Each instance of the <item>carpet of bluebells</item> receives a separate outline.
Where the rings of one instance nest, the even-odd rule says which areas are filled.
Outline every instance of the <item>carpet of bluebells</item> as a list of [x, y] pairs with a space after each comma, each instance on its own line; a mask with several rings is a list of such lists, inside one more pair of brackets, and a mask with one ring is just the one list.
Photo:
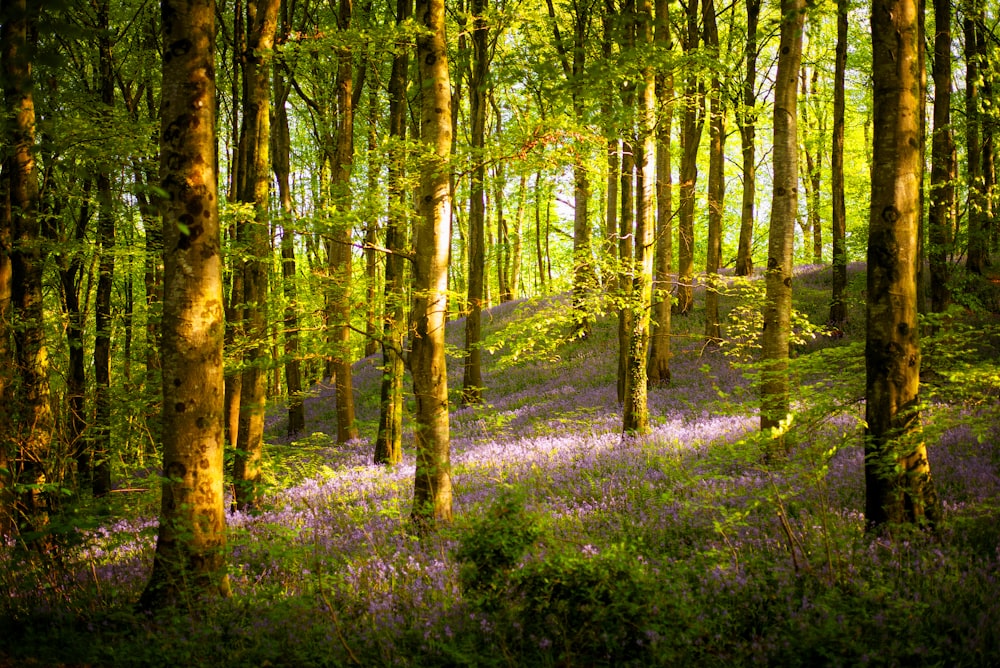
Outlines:
[[[863, 508], [863, 271], [851, 266], [852, 320], [838, 331], [804, 331], [793, 360], [794, 414], [785, 436], [792, 449], [785, 461], [763, 458], [771, 434], [758, 434], [752, 344], [705, 346], [702, 314], [674, 318], [672, 384], [649, 392], [652, 432], [644, 437], [623, 436], [615, 386], [617, 341], [613, 314], [598, 319], [589, 338], [546, 347], [531, 339], [530, 332], [555, 332], [566, 305], [557, 300], [505, 304], [489, 311], [484, 406], [451, 409], [455, 523], [419, 538], [407, 522], [414, 470], [410, 433], [403, 463], [392, 470], [371, 465], [380, 373], [376, 357], [358, 362], [354, 379], [362, 439], [337, 445], [333, 388], [317, 387], [307, 402], [309, 435], [287, 439], [279, 409], [268, 427], [268, 498], [261, 512], [229, 514], [229, 567], [234, 596], [189, 615], [142, 617], [133, 608], [150, 572], [156, 529], [156, 492], [127, 492], [99, 524], [78, 527], [65, 547], [46, 556], [0, 547], [0, 665], [215, 666], [618, 666], [769, 665], [792, 666], [994, 666], [1000, 664], [1000, 448], [996, 338], [961, 360], [925, 356], [925, 367], [936, 370], [924, 419], [932, 469], [945, 512], [939, 526], [866, 533]], [[824, 322], [830, 268], [803, 267], [796, 282], [797, 307], [814, 323]], [[461, 363], [453, 357], [449, 371], [453, 397], [460, 387]], [[456, 321], [448, 337], [458, 351], [462, 326]], [[736, 293], [723, 300], [727, 311], [741, 298]], [[143, 481], [131, 477], [122, 486], [141, 489]]]

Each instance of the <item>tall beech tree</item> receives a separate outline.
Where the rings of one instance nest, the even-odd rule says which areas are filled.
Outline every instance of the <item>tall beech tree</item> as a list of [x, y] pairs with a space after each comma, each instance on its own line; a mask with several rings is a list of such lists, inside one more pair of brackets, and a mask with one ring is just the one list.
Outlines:
[[14, 344], [13, 364], [14, 372], [4, 409], [8, 419], [5, 445], [14, 457], [13, 473], [18, 483], [31, 486], [14, 500], [14, 518], [23, 532], [40, 529], [48, 522], [48, 501], [42, 487], [49, 479], [46, 469], [53, 439], [54, 419], [50, 403], [49, 361], [44, 332], [43, 275], [44, 249], [39, 218], [39, 176], [35, 158], [36, 122], [32, 61], [36, 45], [34, 21], [38, 7], [29, 5], [23, 0], [5, 0], [0, 7], [3, 17], [0, 33], [0, 69], [3, 75], [5, 139], [2, 168], [3, 209], [0, 213], [0, 237], [9, 239], [11, 281], [9, 314]]
[[239, 425], [233, 469], [236, 505], [241, 510], [258, 504], [263, 446], [264, 411], [266, 406], [267, 310], [270, 234], [269, 206], [271, 171], [270, 149], [271, 139], [271, 67], [280, 0], [249, 0], [246, 5], [246, 52], [244, 56], [241, 147], [242, 170], [236, 200], [247, 205], [245, 209], [250, 216], [238, 222], [238, 238], [244, 245], [248, 256], [242, 261], [244, 312], [248, 341], [242, 374]]
[[447, 315], [447, 289], [451, 200], [449, 159], [452, 139], [451, 93], [445, 24], [444, 0], [417, 0], [414, 14], [423, 29], [417, 38], [417, 56], [421, 87], [421, 107], [420, 140], [426, 152], [421, 168], [414, 253], [413, 302], [410, 362], [416, 406], [415, 416], [416, 462], [412, 518], [418, 526], [426, 527], [435, 521], [449, 522], [452, 517], [452, 494], [448, 395], [445, 344], [445, 326]]
[[[676, 311], [681, 314], [688, 314], [693, 307], [694, 267], [694, 225], [696, 198], [697, 160], [704, 121], [704, 91], [697, 68], [688, 65], [685, 75], [681, 143], [682, 150], [679, 177], [678, 246], [678, 278]], [[698, 15], [698, 0], [688, 0], [686, 16], [686, 33], [683, 50], [691, 63], [698, 47], [700, 38]]]
[[[385, 305], [382, 332], [383, 373], [380, 391], [380, 415], [374, 455], [374, 463], [394, 465], [402, 460], [402, 432], [404, 365], [403, 349], [406, 332], [406, 301], [404, 253], [407, 246], [409, 211], [405, 182], [407, 121], [408, 102], [406, 92], [408, 78], [410, 45], [404, 39], [398, 39], [395, 45], [388, 85], [390, 142], [387, 173], [388, 199], [385, 242], [387, 250], [384, 274]], [[397, 30], [412, 16], [413, 0], [396, 0], [396, 24]]]
[[473, 51], [469, 89], [470, 103], [469, 108], [472, 157], [474, 163], [471, 171], [469, 208], [467, 313], [465, 323], [465, 351], [462, 399], [463, 405], [474, 405], [482, 403], [482, 360], [481, 337], [485, 274], [486, 174], [484, 155], [487, 108], [487, 80], [489, 65], [488, 41], [489, 29], [485, 14], [488, 6], [487, 0], [471, 0], [472, 24], [471, 38]]
[[741, 138], [742, 169], [743, 181], [741, 221], [735, 272], [736, 276], [749, 276], [753, 270], [752, 246], [755, 217], [756, 193], [756, 124], [757, 120], [756, 99], [757, 59], [758, 55], [757, 34], [761, 5], [761, 0], [746, 0], [747, 35], [744, 50], [745, 75], [742, 84], [742, 103], [736, 116]]
[[215, 0], [163, 0], [161, 4], [162, 58], [161, 147], [161, 186], [165, 194], [160, 207], [164, 224], [164, 294], [162, 332], [163, 392], [163, 475], [161, 512], [152, 574], [138, 604], [146, 610], [189, 606], [200, 598], [230, 594], [225, 565], [226, 530], [223, 492], [224, 402], [223, 359], [224, 322], [221, 245], [218, 213], [215, 118]]
[[926, 447], [921, 435], [919, 409], [919, 378], [921, 358], [917, 312], [918, 225], [921, 213], [922, 145], [920, 110], [925, 87], [920, 54], [924, 44], [917, 0], [873, 0], [871, 17], [874, 133], [867, 273], [865, 482], [866, 490], [865, 517], [869, 528], [889, 523], [935, 521], [939, 515], [938, 502], [931, 479]]
[[[664, 72], [662, 66], [657, 71], [655, 84], [657, 101], [656, 147], [656, 235], [654, 295], [650, 341], [650, 359], [648, 365], [648, 381], [651, 386], [665, 385], [670, 381], [671, 282], [672, 260], [672, 227], [673, 205], [671, 153], [671, 135], [673, 116], [673, 71]], [[655, 41], [661, 57], [665, 57], [672, 49], [672, 40], [669, 16], [669, 3], [665, 0], [655, 0]]]
[[[725, 153], [726, 121], [719, 71], [715, 70], [711, 73], [709, 96], [709, 122], [710, 140], [708, 184], [708, 228], [706, 238], [706, 273], [707, 279], [705, 305], [705, 335], [708, 342], [720, 341], [718, 275], [721, 263], [725, 185]], [[704, 41], [709, 54], [715, 60], [719, 60], [719, 39], [714, 0], [703, 0]]]
[[[635, 255], [630, 324], [623, 418], [623, 432], [641, 434], [649, 432], [649, 418], [647, 402], [647, 371], [653, 279], [655, 217], [654, 207], [656, 144], [655, 128], [656, 112], [655, 70], [648, 56], [642, 66], [639, 93], [639, 105], [638, 142], [641, 147], [638, 169], [640, 174], [639, 211], [635, 234]], [[648, 53], [653, 43], [653, 11], [652, 0], [638, 0], [636, 11], [636, 35], [638, 46]]]
[[846, 100], [845, 95], [845, 81], [847, 57], [848, 22], [848, 0], [837, 0], [837, 34], [835, 52], [834, 93], [832, 126], [831, 167], [832, 220], [831, 225], [832, 260], [832, 290], [829, 320], [834, 325], [841, 325], [847, 320], [847, 306], [844, 296], [847, 284], [846, 211], [846, 201], [844, 189], [844, 133]]
[[957, 213], [957, 193], [955, 182], [957, 175], [957, 155], [951, 116], [952, 78], [952, 13], [950, 0], [933, 0], [935, 31], [933, 46], [932, 76], [934, 83], [931, 176], [929, 192], [930, 204], [928, 219], [928, 229], [931, 309], [935, 312], [944, 312], [951, 300], [949, 283], [950, 272], [949, 260]]
[[[793, 246], [795, 219], [798, 207], [798, 170], [797, 101], [799, 68], [801, 63], [805, 0], [782, 0], [779, 51], [774, 92], [773, 131], [773, 183], [768, 245], [768, 256], [765, 274], [765, 299], [763, 325], [763, 353], [760, 420], [762, 430], [777, 429], [788, 414], [789, 400], [788, 360], [792, 291]], [[785, 445], [782, 437], [769, 454], [780, 455]]]

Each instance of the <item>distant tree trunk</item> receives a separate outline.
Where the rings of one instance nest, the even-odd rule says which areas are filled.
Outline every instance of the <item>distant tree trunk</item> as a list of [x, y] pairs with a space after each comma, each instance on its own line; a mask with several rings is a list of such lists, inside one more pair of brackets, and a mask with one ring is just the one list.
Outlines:
[[[708, 342], [718, 342], [721, 338], [718, 307], [719, 297], [717, 286], [719, 269], [721, 262], [725, 185], [725, 114], [719, 72], [712, 72], [710, 93], [710, 144], [708, 184], [708, 225], [706, 261], [706, 302], [705, 335]], [[719, 58], [719, 41], [714, 0], [703, 0], [703, 17], [705, 28], [705, 43], [710, 53]]]
[[[331, 306], [334, 319], [334, 353], [333, 366], [335, 378], [337, 422], [337, 442], [342, 443], [358, 438], [358, 430], [355, 421], [350, 341], [352, 266], [352, 225], [339, 220], [332, 234], [330, 249], [330, 272], [334, 279], [334, 292]], [[350, 47], [342, 47], [337, 55], [338, 69], [336, 82], [337, 104], [339, 111], [336, 146], [331, 177], [332, 186], [340, 197], [340, 208], [347, 212], [351, 207], [351, 188], [350, 181], [353, 164], [354, 139], [353, 54]], [[339, 0], [338, 26], [341, 31], [349, 30], [352, 18], [352, 0]]]
[[[92, 490], [95, 497], [105, 496], [111, 489], [110, 447], [111, 443], [111, 360], [112, 296], [114, 265], [115, 227], [111, 175], [112, 165], [103, 160], [98, 163], [96, 179], [99, 208], [97, 224], [97, 235], [99, 258], [98, 281], [95, 299], [95, 332], [94, 355], [95, 383], [95, 425], [92, 452], [93, 467]], [[111, 115], [114, 99], [114, 74], [112, 69], [111, 40], [108, 0], [101, 0], [97, 7], [100, 98], [104, 114]]]
[[[0, 365], [0, 539], [5, 539], [14, 535], [16, 527], [13, 465], [16, 454], [12, 449], [13, 437], [11, 426], [11, 406], [16, 399], [13, 386], [14, 376], [13, 364]], [[13, 331], [11, 313], [13, 282], [11, 261], [12, 245], [11, 212], [9, 206], [9, 182], [7, 173], [2, 173], [0, 177], [0, 242], [0, 359], [14, 359], [15, 352], [12, 342]], [[6, 60], [8, 54], [7, 37], [5, 33], [0, 36], [0, 50]], [[6, 164], [2, 168], [6, 172]]]
[[[397, 44], [388, 85], [390, 148], [388, 158], [388, 207], [385, 244], [389, 252], [385, 261], [385, 301], [382, 350], [383, 360], [383, 373], [381, 386], [379, 426], [375, 446], [374, 460], [376, 464], [396, 465], [402, 460], [402, 434], [404, 366], [403, 351], [407, 328], [405, 307], [406, 297], [404, 278], [405, 266], [401, 254], [407, 246], [408, 219], [405, 213], [407, 201], [405, 178], [406, 152], [404, 146], [406, 137], [407, 103], [406, 91], [409, 66], [409, 53], [405, 45]], [[396, 0], [396, 25], [400, 26], [408, 20], [412, 13], [412, 0]]]
[[[636, 204], [635, 200], [636, 154], [638, 147], [635, 140], [636, 91], [637, 81], [627, 77], [620, 87], [623, 111], [629, 123], [620, 131], [623, 139], [621, 146], [619, 227], [617, 236], [618, 244], [620, 306], [618, 310], [618, 338], [619, 346], [617, 382], [616, 389], [619, 403], [625, 403], [630, 360], [631, 321], [635, 310], [631, 302], [636, 281], [633, 244], [636, 230], [635, 220]], [[636, 23], [635, 0], [624, 0], [621, 15], [621, 47], [623, 52], [634, 51]], [[613, 12], [613, 2], [609, 2], [608, 12]]]
[[[684, 109], [681, 132], [680, 199], [678, 229], [678, 279], [676, 312], [687, 315], [693, 307], [695, 191], [697, 176], [697, 159], [704, 119], [704, 97], [696, 68], [690, 67], [686, 76], [684, 91]], [[693, 55], [699, 44], [698, 15], [698, 0], [689, 0], [687, 7], [687, 34], [684, 43], [685, 54]]]
[[[378, 217], [369, 212], [365, 225], [365, 242], [364, 246], [365, 268], [365, 286], [367, 307], [366, 312], [366, 337], [364, 347], [364, 358], [373, 355], [379, 350], [378, 339], [377, 295], [378, 279], [376, 244], [379, 232]], [[368, 190], [367, 196], [374, 211], [375, 196], [378, 191], [381, 165], [378, 144], [378, 138], [380, 115], [378, 98], [379, 90], [377, 86], [369, 85], [367, 142], [368, 156], [367, 172]]]
[[517, 209], [515, 214], [509, 266], [509, 300], [519, 299], [523, 291], [522, 284], [522, 272], [521, 265], [523, 253], [523, 233], [527, 194], [527, 173], [522, 173], [519, 180]]
[[844, 187], [844, 139], [845, 101], [845, 80], [847, 53], [848, 25], [848, 0], [837, 0], [837, 38], [835, 54], [834, 94], [831, 161], [832, 223], [831, 239], [832, 243], [832, 293], [829, 320], [832, 325], [839, 326], [846, 322], [847, 316], [845, 293], [847, 281], [846, 232], [846, 205]]
[[179, 0], [162, 0], [163, 67], [161, 121], [161, 185], [167, 195], [160, 207], [164, 220], [163, 407], [163, 469], [162, 506], [152, 574], [139, 602], [142, 609], [153, 611], [175, 606], [186, 607], [205, 597], [230, 594], [225, 565], [226, 533], [223, 494], [223, 344], [224, 326], [221, 253], [215, 160], [205, 160], [215, 152], [214, 1], [190, 4]]
[[985, 227], [987, 200], [983, 169], [982, 112], [980, 107], [982, 98], [980, 72], [985, 39], [981, 33], [980, 26], [982, 7], [982, 0], [968, 0], [963, 4], [966, 70], [965, 78], [967, 183], [968, 187], [967, 222], [968, 235], [966, 262], [968, 270], [981, 275], [987, 264], [987, 252], [988, 248]]
[[[592, 238], [589, 215], [590, 184], [586, 157], [580, 149], [574, 153], [573, 166], [574, 200], [573, 280], [574, 306], [576, 317], [574, 332], [575, 336], [586, 336], [590, 333], [594, 315], [588, 312], [587, 299], [598, 284], [592, 256]], [[587, 28], [590, 21], [590, 5], [579, 4], [574, 19], [574, 35], [571, 49], [566, 48], [555, 20], [556, 16], [553, 0], [546, 0], [548, 11], [552, 24], [556, 46], [566, 81], [570, 84], [573, 110], [577, 122], [583, 122], [584, 110], [582, 97], [574, 81], [584, 73], [586, 60]]]
[[277, 15], [281, 0], [253, 0], [247, 3], [247, 46], [244, 75], [243, 128], [241, 139], [245, 169], [237, 195], [239, 201], [252, 205], [253, 217], [239, 222], [240, 240], [245, 243], [248, 257], [243, 264], [244, 318], [248, 340], [242, 377], [239, 425], [233, 471], [236, 505], [240, 510], [256, 507], [259, 503], [265, 405], [266, 405], [267, 311], [268, 275], [270, 249], [269, 210], [270, 163], [271, 60], [277, 26]]
[[[304, 432], [305, 422], [302, 369], [299, 354], [297, 272], [295, 252], [294, 209], [289, 181], [290, 169], [289, 159], [290, 141], [288, 121], [285, 104], [290, 88], [280, 70], [274, 72], [274, 102], [273, 106], [274, 120], [272, 167], [277, 182], [282, 213], [281, 256], [283, 291], [287, 303], [284, 315], [284, 354], [286, 358], [284, 368], [288, 399], [288, 435], [292, 436]], [[283, 30], [287, 30], [287, 23], [283, 22]]]
[[[671, 354], [670, 347], [671, 318], [672, 220], [673, 214], [671, 160], [671, 137], [673, 117], [673, 73], [657, 73], [655, 84], [658, 107], [658, 120], [656, 128], [656, 197], [655, 271], [650, 356], [648, 371], [650, 387], [669, 384], [671, 375], [669, 363]], [[671, 50], [673, 45], [670, 29], [668, 0], [655, 0], [655, 39], [660, 49]]]
[[540, 294], [546, 294], [546, 261], [548, 244], [546, 232], [544, 244], [541, 222], [541, 212], [543, 196], [542, 175], [541, 170], [537, 170], [535, 174], [534, 196], [535, 206], [535, 230], [537, 270], [540, 287]]
[[756, 110], [757, 34], [761, 4], [761, 0], [746, 0], [747, 20], [747, 38], [744, 51], [744, 59], [746, 68], [742, 94], [742, 107], [737, 116], [741, 136], [743, 185], [740, 232], [735, 272], [736, 276], [748, 276], [753, 273], [752, 240], [755, 217], [756, 175], [756, 158], [755, 143], [757, 114]]
[[415, 14], [425, 31], [417, 37], [417, 56], [423, 89], [421, 116], [421, 142], [425, 144], [428, 156], [421, 170], [418, 210], [419, 220], [415, 241], [413, 326], [410, 363], [416, 400], [416, 464], [412, 518], [417, 525], [425, 527], [435, 521], [449, 522], [452, 517], [452, 495], [448, 398], [445, 347], [445, 321], [447, 313], [447, 271], [451, 201], [448, 162], [452, 138], [451, 101], [443, 0], [417, 0]]
[[[806, 192], [807, 216], [807, 233], [804, 241], [808, 248], [810, 233], [812, 238], [813, 263], [818, 264], [822, 263], [822, 231], [820, 213], [821, 179], [821, 159], [817, 139], [822, 136], [818, 115], [819, 106], [815, 100], [818, 77], [818, 70], [814, 66], [808, 78], [805, 67], [801, 70], [802, 93], [802, 111], [804, 131], [803, 151], [805, 158], [805, 172], [803, 176]], [[816, 113], [808, 114], [811, 105]]]
[[[647, 371], [652, 297], [655, 223], [653, 202], [656, 183], [655, 174], [656, 137], [654, 132], [656, 119], [655, 71], [651, 64], [643, 66], [640, 93], [639, 141], [641, 145], [639, 170], [642, 187], [640, 193], [639, 218], [636, 225], [635, 272], [633, 291], [631, 326], [623, 418], [624, 433], [643, 434], [649, 432], [649, 418], [647, 402], [648, 375]], [[653, 41], [652, 0], [639, 0], [636, 16], [638, 45], [645, 49], [651, 48]]]
[[874, 144], [868, 253], [866, 350], [866, 435], [865, 440], [866, 522], [871, 529], [889, 523], [936, 521], [940, 512], [932, 483], [925, 445], [921, 436], [919, 410], [920, 345], [917, 317], [916, 278], [920, 205], [922, 123], [917, 116], [924, 90], [918, 66], [923, 43], [916, 0], [874, 0], [871, 17], [874, 103]]
[[465, 349], [462, 404], [466, 406], [481, 404], [483, 387], [482, 374], [481, 326], [485, 276], [485, 237], [486, 197], [485, 184], [486, 170], [483, 157], [487, 108], [486, 85], [489, 63], [487, 43], [489, 29], [486, 20], [487, 0], [472, 0], [471, 7], [473, 26], [472, 30], [473, 60], [469, 85], [471, 134], [470, 139], [474, 163], [470, 181], [469, 233], [468, 241], [469, 255], [467, 309], [465, 324]]
[[[763, 358], [761, 388], [761, 430], [777, 429], [789, 411], [788, 364], [792, 286], [793, 245], [796, 210], [798, 206], [797, 113], [798, 75], [801, 61], [805, 0], [781, 0], [782, 17], [777, 71], [774, 94], [773, 186], [769, 236], [763, 333]], [[786, 445], [781, 437], [768, 454], [781, 455]]]

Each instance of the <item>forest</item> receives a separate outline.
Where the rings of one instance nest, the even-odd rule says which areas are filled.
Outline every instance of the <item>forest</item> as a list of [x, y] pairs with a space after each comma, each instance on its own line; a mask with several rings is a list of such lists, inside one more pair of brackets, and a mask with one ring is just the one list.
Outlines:
[[1000, 658], [1000, 223], [994, 131], [1000, 121], [1000, 12], [987, 0], [739, 0], [167, 0], [0, 0], [0, 666], [859, 666], [996, 666]]

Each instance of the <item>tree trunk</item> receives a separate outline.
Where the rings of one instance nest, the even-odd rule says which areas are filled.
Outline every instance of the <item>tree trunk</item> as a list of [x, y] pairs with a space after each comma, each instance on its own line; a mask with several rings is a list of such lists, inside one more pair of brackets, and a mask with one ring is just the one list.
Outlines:
[[752, 240], [755, 217], [756, 175], [756, 157], [755, 144], [757, 115], [756, 110], [757, 30], [760, 12], [761, 0], [746, 0], [747, 18], [747, 39], [744, 51], [744, 59], [746, 68], [742, 94], [742, 107], [737, 116], [741, 137], [743, 186], [740, 231], [735, 272], [736, 276], [748, 276], [753, 273]]
[[[695, 189], [697, 178], [697, 159], [704, 118], [704, 97], [695, 68], [690, 68], [686, 76], [684, 91], [684, 108], [681, 139], [682, 151], [680, 170], [680, 199], [678, 229], [678, 280], [676, 313], [688, 314], [693, 306]], [[690, 0], [687, 7], [687, 33], [684, 45], [685, 54], [691, 56], [697, 48], [699, 40], [698, 21], [698, 0]]]
[[450, 522], [452, 515], [452, 495], [447, 377], [445, 349], [445, 323], [447, 312], [447, 271], [451, 202], [448, 161], [452, 139], [451, 102], [443, 0], [417, 0], [415, 14], [425, 31], [417, 37], [417, 55], [423, 90], [421, 114], [421, 142], [425, 144], [428, 156], [421, 169], [418, 209], [419, 222], [415, 240], [413, 328], [410, 362], [416, 403], [416, 464], [412, 518], [417, 525], [425, 527], [435, 521]]
[[[648, 375], [647, 371], [652, 297], [655, 223], [653, 202], [656, 183], [655, 172], [656, 137], [654, 133], [656, 117], [655, 71], [650, 64], [642, 68], [640, 95], [639, 141], [641, 145], [639, 170], [641, 184], [639, 214], [635, 235], [635, 274], [633, 290], [631, 325], [623, 417], [623, 429], [624, 433], [643, 434], [649, 432], [649, 418], [647, 402]], [[653, 41], [652, 0], [639, 0], [637, 15], [637, 41], [643, 49], [651, 48]]]
[[[377, 293], [378, 281], [376, 242], [377, 243], [379, 231], [378, 217], [369, 212], [365, 225], [365, 236], [364, 253], [365, 263], [366, 319], [364, 354], [366, 358], [375, 354], [379, 348], [378, 341]], [[379, 90], [378, 86], [369, 86], [367, 142], [367, 197], [370, 211], [375, 211], [375, 196], [378, 192], [381, 167], [378, 138], [380, 115], [378, 98]]]
[[[95, 383], [95, 425], [92, 449], [92, 490], [95, 497], [105, 496], [111, 489], [110, 447], [111, 443], [111, 337], [112, 319], [111, 308], [114, 266], [115, 228], [111, 176], [112, 165], [105, 161], [99, 161], [96, 182], [99, 208], [97, 224], [97, 237], [99, 258], [98, 281], [95, 299], [95, 332], [94, 355]], [[111, 42], [108, 0], [100, 0], [97, 10], [99, 65], [100, 99], [104, 114], [111, 115], [114, 98], [114, 74], [112, 70]]]
[[216, 167], [211, 157], [216, 148], [214, 58], [215, 4], [162, 0], [163, 67], [161, 121], [161, 185], [167, 196], [160, 205], [164, 223], [163, 404], [163, 487], [159, 529], [152, 574], [140, 600], [140, 608], [153, 611], [175, 606], [187, 607], [205, 597], [230, 594], [225, 565], [226, 533], [223, 494], [223, 345], [224, 327], [221, 246], [218, 212]]
[[[719, 296], [717, 287], [722, 248], [722, 228], [724, 209], [725, 181], [724, 169], [725, 163], [725, 114], [719, 74], [713, 71], [710, 92], [710, 158], [708, 180], [708, 227], [706, 261], [706, 303], [705, 334], [707, 342], [718, 342], [721, 338], [718, 307]], [[714, 0], [703, 0], [703, 11], [705, 27], [705, 42], [710, 54], [719, 57], [719, 41]]]
[[481, 325], [485, 276], [485, 236], [486, 197], [485, 184], [486, 170], [483, 155], [485, 144], [486, 106], [486, 84], [489, 64], [487, 51], [488, 27], [486, 21], [487, 0], [472, 0], [471, 7], [473, 26], [472, 30], [473, 60], [469, 88], [470, 101], [471, 147], [474, 165], [471, 171], [468, 245], [469, 251], [467, 309], [465, 324], [465, 349], [462, 404], [466, 406], [481, 404], [483, 387], [482, 374]]
[[[332, 303], [334, 351], [333, 365], [335, 380], [337, 423], [337, 441], [342, 444], [359, 437], [355, 419], [350, 340], [352, 272], [352, 225], [348, 222], [338, 221], [332, 234], [330, 249], [330, 272], [334, 280]], [[340, 112], [331, 179], [331, 184], [336, 194], [340, 195], [339, 208], [345, 212], [351, 209], [351, 188], [350, 181], [353, 164], [354, 135], [353, 70], [353, 55], [350, 47], [343, 47], [338, 54], [337, 93], [337, 106]], [[341, 31], [349, 30], [352, 18], [352, 0], [339, 0], [338, 26]]]
[[239, 222], [238, 237], [245, 245], [248, 256], [242, 266], [243, 278], [244, 318], [248, 340], [242, 376], [238, 431], [233, 471], [236, 505], [241, 511], [259, 504], [266, 392], [268, 260], [270, 253], [269, 227], [271, 58], [277, 26], [277, 14], [281, 0], [253, 0], [247, 3], [247, 38], [244, 77], [242, 152], [245, 169], [241, 177], [238, 201], [252, 205], [253, 218]]
[[[379, 426], [375, 445], [374, 460], [376, 464], [396, 465], [402, 460], [402, 433], [404, 368], [403, 349], [407, 329], [405, 310], [406, 297], [404, 277], [405, 267], [401, 254], [407, 246], [408, 219], [405, 213], [407, 201], [405, 178], [406, 152], [404, 146], [406, 135], [407, 105], [406, 89], [409, 66], [409, 52], [405, 44], [397, 44], [388, 85], [390, 148], [388, 158], [388, 207], [385, 244], [389, 252], [385, 261], [385, 298], [382, 351], [383, 357], [383, 373], [381, 386]], [[412, 0], [396, 0], [396, 26], [400, 26], [410, 18], [412, 11]]]
[[[290, 169], [289, 159], [290, 143], [288, 120], [285, 104], [290, 88], [280, 70], [274, 72], [274, 121], [272, 166], [277, 183], [282, 214], [281, 259], [283, 290], [287, 304], [284, 315], [284, 353], [286, 360], [284, 367], [288, 402], [288, 421], [287, 432], [290, 437], [302, 433], [305, 428], [305, 420], [302, 371], [299, 356], [299, 338], [297, 272], [295, 252], [294, 209], [289, 181]], [[283, 25], [283, 31], [287, 31], [287, 25]]]
[[782, 17], [777, 74], [775, 80], [773, 123], [774, 130], [772, 206], [769, 229], [768, 260], [765, 274], [766, 290], [763, 331], [763, 358], [761, 388], [761, 429], [779, 431], [769, 455], [780, 456], [785, 448], [784, 438], [780, 435], [780, 425], [789, 412], [788, 365], [792, 284], [793, 246], [795, 220], [798, 204], [797, 115], [798, 74], [801, 61], [805, 0], [781, 0]]
[[[673, 73], [659, 74], [655, 83], [659, 114], [656, 130], [656, 226], [655, 275], [651, 337], [651, 347], [648, 373], [650, 386], [668, 385], [671, 376], [669, 364], [670, 356], [671, 308], [672, 230], [673, 205], [671, 163], [671, 138], [673, 115]], [[667, 0], [656, 0], [655, 13], [655, 39], [661, 49], [672, 50], [672, 38], [670, 33], [669, 4]]]
[[844, 187], [844, 139], [845, 101], [845, 80], [847, 53], [848, 0], [837, 0], [837, 38], [835, 54], [834, 97], [831, 160], [832, 224], [831, 240], [832, 244], [832, 294], [829, 320], [832, 326], [841, 326], [847, 321], [847, 311], [844, 295], [847, 283], [846, 228], [846, 205]]
[[980, 29], [982, 6], [981, 0], [966, 0], [963, 6], [965, 14], [963, 23], [965, 40], [966, 73], [965, 80], [967, 163], [966, 179], [968, 186], [967, 221], [968, 238], [967, 247], [967, 269], [973, 273], [982, 274], [987, 264], [987, 242], [985, 227], [987, 201], [983, 170], [982, 112], [980, 107], [982, 96], [980, 81], [984, 37]]
[[919, 400], [920, 349], [917, 304], [918, 221], [920, 217], [920, 202], [922, 125], [918, 116], [924, 90], [919, 64], [923, 41], [917, 14], [917, 0], [874, 0], [871, 21], [873, 62], [874, 116], [872, 186], [868, 246], [866, 351], [866, 433], [865, 440], [866, 522], [871, 529], [889, 523], [934, 521], [939, 513], [928, 464], [926, 448], [920, 433]]

